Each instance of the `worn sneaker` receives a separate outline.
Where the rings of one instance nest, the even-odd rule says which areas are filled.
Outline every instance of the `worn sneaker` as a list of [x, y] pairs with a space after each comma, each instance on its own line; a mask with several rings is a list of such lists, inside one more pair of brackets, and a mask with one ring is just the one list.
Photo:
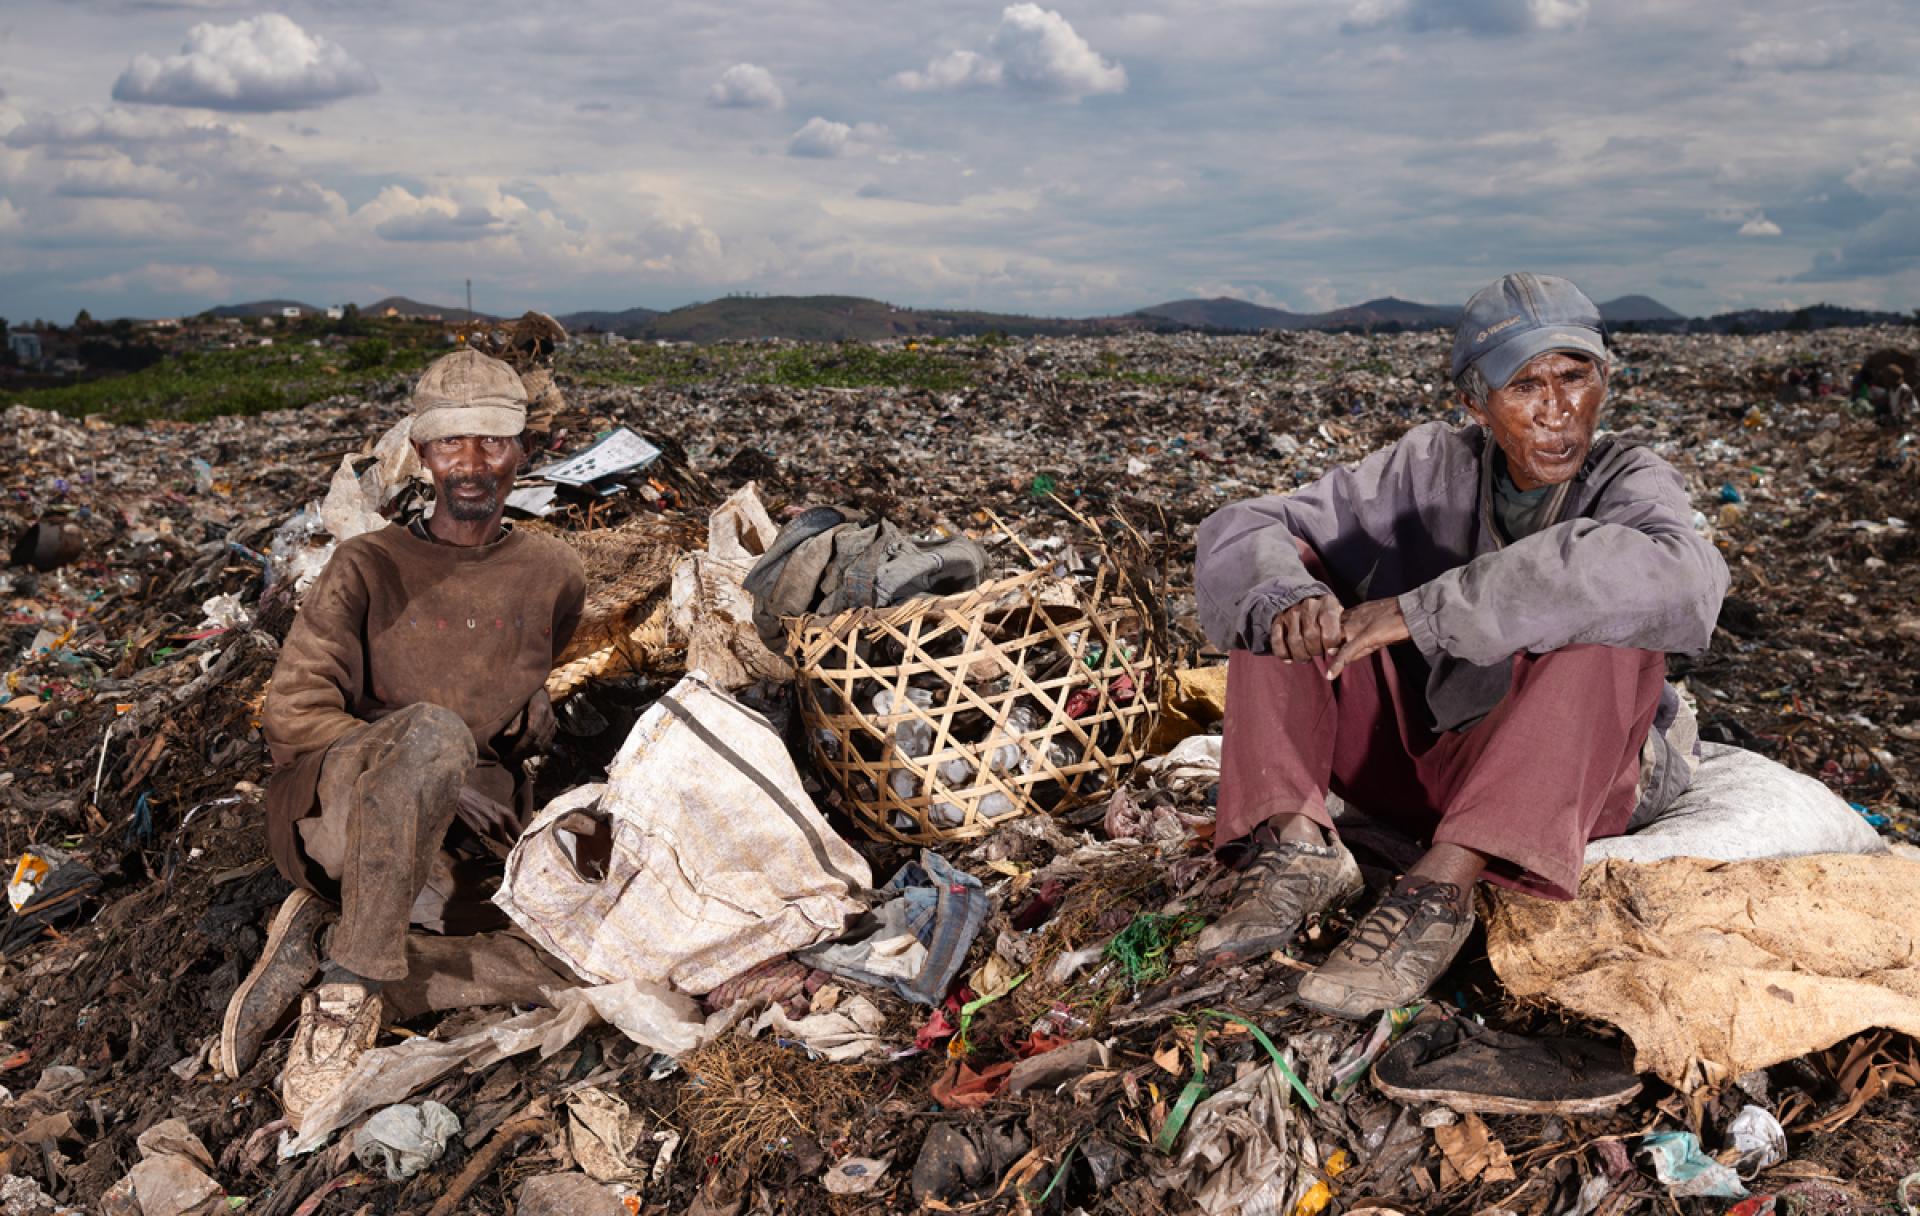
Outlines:
[[224, 1015], [219, 1043], [219, 1065], [226, 1076], [237, 1078], [251, 1067], [268, 1035], [277, 1026], [321, 967], [316, 935], [328, 911], [328, 905], [310, 891], [296, 890], [284, 900], [269, 925], [265, 946], [250, 972], [233, 993]]
[[280, 1084], [283, 1110], [296, 1130], [307, 1110], [333, 1092], [377, 1038], [383, 1010], [380, 996], [357, 983], [323, 983], [303, 997], [298, 1025]]
[[1407, 1004], [1420, 996], [1452, 962], [1472, 929], [1473, 911], [1459, 908], [1460, 888], [1452, 883], [1403, 881], [1354, 926], [1350, 934], [1316, 970], [1302, 979], [1297, 993], [1301, 1003], [1325, 1014], [1355, 1019]]
[[1309, 916], [1351, 900], [1364, 886], [1357, 864], [1348, 849], [1337, 841], [1325, 845], [1291, 842], [1257, 845], [1254, 858], [1241, 872], [1228, 911], [1196, 938], [1197, 956], [1204, 961], [1221, 957], [1236, 960], [1283, 948]]

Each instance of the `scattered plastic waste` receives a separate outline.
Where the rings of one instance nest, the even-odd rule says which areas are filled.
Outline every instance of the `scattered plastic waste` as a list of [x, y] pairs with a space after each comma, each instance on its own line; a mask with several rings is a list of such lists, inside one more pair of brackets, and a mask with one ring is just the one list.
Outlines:
[[1747, 1190], [1734, 1170], [1703, 1153], [1697, 1136], [1690, 1132], [1669, 1131], [1648, 1134], [1641, 1139], [1640, 1154], [1651, 1160], [1658, 1178], [1675, 1197], [1712, 1197], [1737, 1199], [1746, 1197]]
[[449, 1109], [438, 1102], [425, 1101], [417, 1105], [404, 1103], [391, 1106], [377, 1112], [362, 1125], [353, 1138], [353, 1155], [364, 1167], [381, 1169], [388, 1179], [396, 1181], [410, 1178], [440, 1158], [450, 1138], [461, 1131], [460, 1119]]

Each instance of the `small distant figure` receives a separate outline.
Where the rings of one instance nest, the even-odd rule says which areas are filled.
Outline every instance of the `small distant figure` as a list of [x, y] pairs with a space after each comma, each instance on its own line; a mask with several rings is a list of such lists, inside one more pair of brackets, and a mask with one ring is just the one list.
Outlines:
[[1916, 398], [1915, 390], [1909, 385], [1903, 370], [1896, 365], [1889, 369], [1895, 373], [1894, 382], [1889, 394], [1888, 417], [1892, 425], [1903, 425], [1912, 420], [1920, 413], [1920, 402]]

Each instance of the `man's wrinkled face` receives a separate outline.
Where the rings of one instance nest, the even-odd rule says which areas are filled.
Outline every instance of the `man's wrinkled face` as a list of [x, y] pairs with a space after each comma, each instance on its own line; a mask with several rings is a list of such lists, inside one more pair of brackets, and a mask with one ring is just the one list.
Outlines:
[[437, 500], [444, 503], [453, 520], [464, 522], [480, 522], [492, 517], [501, 507], [525, 454], [519, 437], [479, 436], [447, 436], [414, 445], [435, 486]]
[[1606, 378], [1602, 367], [1589, 358], [1564, 352], [1548, 352], [1526, 363], [1503, 388], [1491, 391], [1484, 409], [1466, 400], [1468, 412], [1487, 427], [1506, 457], [1509, 474], [1518, 488], [1524, 491], [1568, 481], [1580, 470], [1588, 455], [1606, 393]]

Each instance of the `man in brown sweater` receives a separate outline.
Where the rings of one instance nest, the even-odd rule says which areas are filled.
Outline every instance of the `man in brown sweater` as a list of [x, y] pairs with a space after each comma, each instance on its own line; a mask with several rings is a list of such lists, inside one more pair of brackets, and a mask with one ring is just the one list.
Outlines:
[[[274, 917], [260, 961], [233, 996], [222, 1030], [222, 1066], [235, 1077], [251, 1065], [268, 1033], [318, 971], [321, 981], [305, 995], [282, 1083], [282, 1101], [292, 1121], [333, 1088], [374, 1040], [384, 1013], [402, 1017], [457, 1006], [539, 1001], [542, 989], [576, 981], [516, 933], [488, 899], [502, 856], [529, 817], [532, 790], [521, 765], [551, 742], [554, 719], [543, 684], [584, 610], [585, 574], [573, 551], [557, 540], [504, 526], [505, 497], [524, 458], [525, 389], [511, 367], [467, 349], [434, 362], [413, 389], [412, 441], [436, 489], [430, 516], [345, 540], [312, 586], [284, 646], [265, 703], [262, 725], [276, 766], [268, 791], [268, 843], [277, 866], [298, 888]], [[337, 905], [338, 921], [322, 940], [318, 930]]]

